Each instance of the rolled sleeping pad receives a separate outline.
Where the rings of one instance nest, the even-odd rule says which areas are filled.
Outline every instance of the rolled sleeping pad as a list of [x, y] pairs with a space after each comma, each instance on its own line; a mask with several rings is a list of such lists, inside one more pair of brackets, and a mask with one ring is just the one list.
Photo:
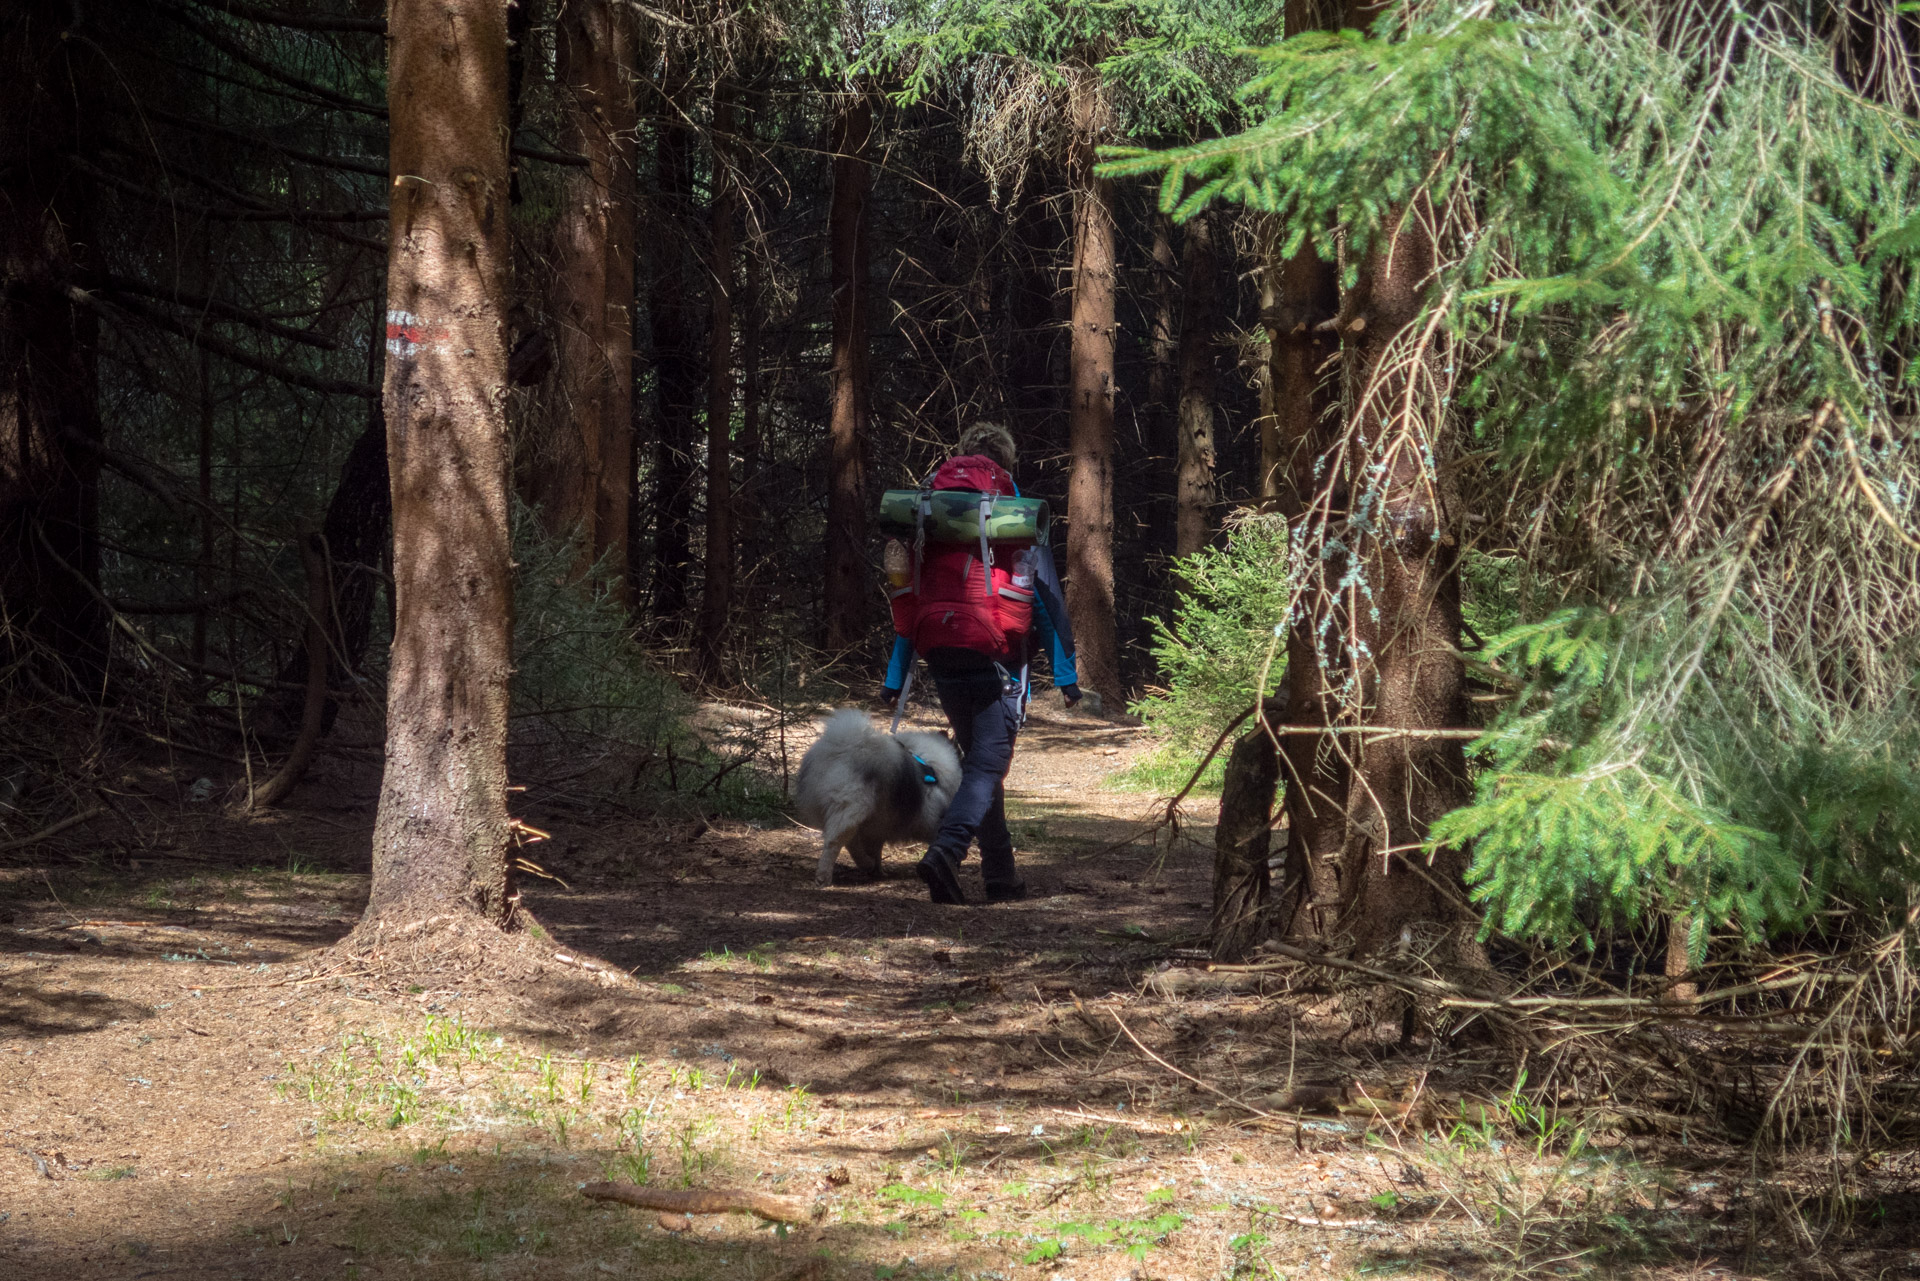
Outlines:
[[[983, 534], [980, 528], [980, 505], [984, 495], [976, 491], [895, 489], [884, 492], [880, 506], [880, 527], [884, 534], [911, 539], [916, 529], [916, 515], [923, 497], [929, 500], [925, 526], [927, 540], [939, 542], [978, 542]], [[1045, 499], [995, 496], [991, 500], [985, 536], [989, 541], [1013, 540], [1049, 543], [1050, 510]]]

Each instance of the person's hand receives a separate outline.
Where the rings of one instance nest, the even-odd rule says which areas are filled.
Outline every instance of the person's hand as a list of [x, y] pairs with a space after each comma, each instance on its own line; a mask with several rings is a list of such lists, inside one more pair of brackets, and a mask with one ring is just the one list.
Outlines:
[[1082, 693], [1077, 683], [1062, 685], [1058, 687], [1068, 708], [1072, 707], [1081, 701]]
[[891, 689], [883, 687], [880, 691], [878, 697], [879, 702], [882, 707], [891, 710], [896, 704], [900, 693], [899, 689]]

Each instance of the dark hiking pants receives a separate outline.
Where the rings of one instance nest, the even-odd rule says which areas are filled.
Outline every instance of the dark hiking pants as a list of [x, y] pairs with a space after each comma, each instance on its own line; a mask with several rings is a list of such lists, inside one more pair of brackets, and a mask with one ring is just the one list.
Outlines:
[[1021, 886], [1004, 809], [1004, 780], [1010, 768], [1021, 712], [1019, 692], [1007, 693], [997, 672], [991, 669], [932, 675], [936, 692], [962, 756], [962, 779], [928, 855], [958, 868], [977, 838], [981, 855], [983, 878], [989, 894], [1013, 890]]

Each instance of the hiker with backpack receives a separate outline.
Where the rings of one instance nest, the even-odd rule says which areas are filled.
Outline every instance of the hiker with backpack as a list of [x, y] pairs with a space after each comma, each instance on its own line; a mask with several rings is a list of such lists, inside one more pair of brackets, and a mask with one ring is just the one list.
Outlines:
[[[981, 422], [962, 433], [957, 454], [938, 468], [922, 490], [889, 493], [915, 504], [912, 552], [897, 540], [886, 548], [896, 635], [881, 696], [903, 712], [916, 654], [925, 664], [962, 756], [961, 781], [934, 840], [916, 868], [935, 904], [965, 904], [957, 872], [977, 838], [987, 902], [1013, 902], [1026, 897], [1005, 815], [1004, 782], [1030, 694], [1030, 660], [1036, 649], [1047, 649], [1053, 680], [1069, 707], [1080, 700], [1071, 630], [1045, 526], [1045, 504], [1022, 499], [1010, 473], [1018, 453], [1011, 434], [998, 424]], [[946, 513], [972, 518], [978, 537], [959, 540], [935, 520]]]

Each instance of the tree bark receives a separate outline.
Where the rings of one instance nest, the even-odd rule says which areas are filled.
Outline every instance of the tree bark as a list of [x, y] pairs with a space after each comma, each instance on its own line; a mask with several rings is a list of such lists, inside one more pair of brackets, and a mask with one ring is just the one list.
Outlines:
[[1176, 554], [1184, 556], [1198, 552], [1210, 542], [1213, 525], [1217, 337], [1220, 313], [1217, 284], [1218, 266], [1214, 219], [1202, 213], [1187, 225], [1183, 246], [1185, 262], [1185, 313], [1179, 339], [1180, 388], [1177, 425]]
[[741, 429], [739, 437], [740, 473], [734, 501], [734, 524], [736, 555], [736, 591], [749, 587], [758, 559], [758, 505], [762, 500], [759, 483], [764, 441], [765, 392], [763, 371], [765, 279], [766, 275], [765, 244], [752, 245], [744, 255], [740, 313]]
[[[214, 413], [208, 352], [203, 348], [196, 351], [198, 371], [197, 493], [199, 504], [197, 516], [199, 552], [194, 571], [195, 594], [198, 599], [206, 600], [212, 597], [215, 562], [215, 526], [212, 499], [212, 464]], [[206, 664], [208, 611], [202, 608], [193, 615], [189, 657], [196, 666]], [[369, 346], [379, 340], [375, 334]]]
[[832, 395], [827, 454], [828, 489], [825, 534], [824, 614], [826, 648], [838, 654], [864, 641], [869, 616], [865, 439], [868, 420], [869, 229], [868, 217], [871, 177], [868, 155], [872, 131], [872, 104], [864, 93], [854, 89], [839, 106], [832, 124], [833, 186], [829, 216], [832, 304]]
[[1157, 461], [1164, 459], [1173, 479], [1172, 491], [1164, 498], [1156, 491], [1154, 520], [1156, 541], [1178, 552], [1180, 432], [1178, 362], [1181, 347], [1177, 299], [1180, 294], [1172, 219], [1164, 213], [1155, 213], [1151, 224], [1146, 403], [1144, 409]]
[[555, 23], [555, 76], [564, 108], [562, 148], [586, 156], [587, 166], [566, 171], [554, 233], [554, 271], [549, 307], [558, 363], [557, 402], [551, 408], [546, 436], [531, 469], [529, 490], [548, 534], [577, 538], [582, 570], [612, 551], [614, 578], [623, 583], [624, 528], [627, 506], [623, 480], [630, 443], [631, 322], [632, 273], [629, 238], [621, 221], [631, 216], [630, 187], [632, 128], [622, 56], [629, 23], [610, 0], [562, 0]]
[[88, 182], [68, 169], [68, 157], [93, 150], [91, 102], [81, 94], [111, 81], [86, 41], [65, 39], [71, 6], [30, 0], [9, 7], [0, 22], [0, 245], [0, 670], [23, 660], [40, 679], [77, 697], [99, 698], [107, 656], [107, 617], [98, 600], [98, 416], [95, 315], [67, 294], [95, 240]]
[[653, 247], [650, 311], [656, 391], [653, 485], [652, 611], [658, 623], [670, 627], [682, 619], [690, 597], [694, 419], [702, 376], [699, 348], [698, 290], [685, 228], [692, 226], [694, 180], [691, 130], [684, 122], [687, 81], [685, 69], [670, 63], [663, 77], [655, 146], [656, 182], [660, 212]]
[[[1265, 318], [1269, 333], [1269, 410], [1263, 435], [1261, 492], [1287, 521], [1296, 538], [1310, 538], [1306, 510], [1322, 481], [1318, 468], [1340, 433], [1339, 381], [1327, 368], [1339, 345], [1327, 325], [1340, 310], [1336, 265], [1321, 261], [1308, 241], [1290, 258], [1268, 265], [1269, 301]], [[1290, 932], [1318, 938], [1332, 933], [1343, 906], [1338, 870], [1346, 835], [1346, 799], [1350, 783], [1347, 754], [1336, 739], [1289, 735], [1282, 742], [1288, 823], [1288, 879], [1296, 895]], [[1346, 661], [1342, 627], [1323, 627], [1325, 610], [1296, 608], [1287, 636], [1284, 699], [1288, 724], [1333, 724], [1340, 714], [1334, 674]]]
[[608, 154], [608, 186], [604, 364], [608, 373], [601, 419], [600, 468], [595, 502], [593, 554], [617, 600], [632, 607], [627, 564], [631, 499], [638, 478], [633, 456], [634, 385], [635, 227], [638, 194], [637, 111], [635, 80], [638, 49], [634, 15], [623, 6], [612, 6], [610, 25], [611, 51], [606, 61], [611, 74], [604, 120]]
[[1271, 821], [1279, 770], [1273, 739], [1264, 728], [1256, 728], [1239, 738], [1226, 764], [1216, 836], [1212, 914], [1209, 929], [1209, 949], [1215, 961], [1239, 961], [1260, 941], [1266, 925], [1262, 915], [1270, 892], [1269, 858]]
[[735, 252], [735, 223], [738, 207], [734, 143], [734, 103], [732, 86], [722, 83], [714, 92], [712, 127], [712, 189], [710, 201], [709, 316], [705, 548], [705, 572], [697, 649], [703, 676], [710, 681], [721, 677], [732, 608], [734, 561], [732, 521], [733, 319]]
[[[1362, 262], [1353, 291], [1343, 302], [1341, 335], [1351, 404], [1349, 430], [1355, 438], [1348, 504], [1370, 503], [1374, 527], [1351, 540], [1369, 595], [1363, 600], [1357, 583], [1342, 592], [1349, 660], [1362, 696], [1356, 711], [1363, 722], [1417, 730], [1467, 726], [1455, 535], [1450, 528], [1443, 471], [1449, 445], [1442, 408], [1428, 405], [1415, 386], [1402, 344], [1412, 343], [1434, 264], [1430, 206], [1423, 198], [1398, 214]], [[1418, 847], [1431, 821], [1468, 798], [1463, 744], [1456, 738], [1368, 737], [1347, 746], [1351, 765], [1339, 875], [1344, 924], [1363, 953], [1395, 941], [1406, 927], [1455, 919], [1459, 912], [1435, 884], [1459, 884], [1465, 862], [1456, 851], [1443, 852], [1422, 874], [1394, 862], [1395, 853]], [[1427, 419], [1424, 445], [1418, 425], [1401, 419], [1405, 412]], [[1431, 350], [1421, 360], [1445, 359]]]
[[384, 382], [394, 526], [395, 631], [390, 668], [386, 764], [373, 840], [373, 877], [363, 929], [467, 912], [506, 926], [515, 906], [507, 864], [506, 747], [511, 637], [505, 315], [508, 233], [506, 6], [497, 0], [444, 0], [431, 6], [393, 0], [389, 15], [390, 200], [392, 236], [388, 267], [388, 354]]
[[1111, 181], [1095, 176], [1096, 150], [1109, 132], [1109, 105], [1095, 72], [1079, 72], [1072, 87], [1075, 140], [1075, 220], [1069, 390], [1068, 574], [1067, 602], [1078, 650], [1080, 685], [1093, 689], [1118, 707], [1125, 693], [1119, 672], [1113, 565], [1113, 432], [1115, 381], [1116, 229]]

